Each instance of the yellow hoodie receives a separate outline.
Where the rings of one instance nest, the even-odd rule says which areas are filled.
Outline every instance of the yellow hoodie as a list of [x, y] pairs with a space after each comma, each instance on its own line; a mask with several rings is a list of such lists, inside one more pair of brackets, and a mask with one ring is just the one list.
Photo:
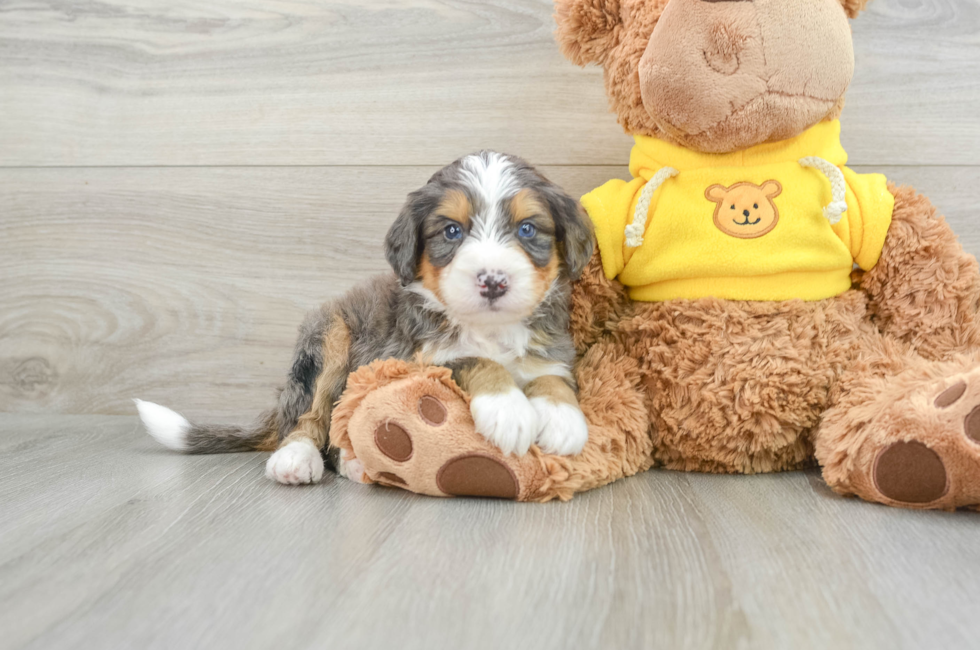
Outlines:
[[652, 301], [713, 296], [726, 299], [772, 301], [797, 298], [812, 301], [837, 296], [850, 288], [854, 264], [868, 271], [878, 262], [895, 203], [882, 174], [858, 174], [845, 167], [847, 155], [840, 143], [840, 123], [826, 121], [815, 126], [794, 139], [761, 145], [732, 154], [702, 154], [646, 136], [638, 136], [629, 161], [633, 181], [612, 180], [581, 199], [595, 225], [605, 274], [610, 279], [618, 276], [635, 300]]

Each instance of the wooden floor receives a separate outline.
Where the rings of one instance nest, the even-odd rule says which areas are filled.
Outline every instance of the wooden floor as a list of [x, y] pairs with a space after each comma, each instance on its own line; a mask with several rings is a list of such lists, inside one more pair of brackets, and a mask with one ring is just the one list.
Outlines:
[[[288, 364], [295, 330], [304, 312], [385, 267], [379, 242], [407, 193], [456, 156], [484, 147], [521, 154], [576, 194], [625, 174], [630, 142], [607, 111], [599, 69], [580, 69], [563, 60], [552, 42], [551, 0], [63, 0], [0, 0], [0, 649], [209, 647], [600, 648], [979, 647], [980, 513], [916, 513], [880, 507], [831, 495], [816, 472], [754, 477], [721, 477], [653, 471], [561, 504], [523, 505], [477, 500], [438, 500], [333, 480], [307, 490], [278, 487], [262, 478], [263, 454], [191, 458], [164, 453], [138, 430], [130, 397], [161, 401], [199, 419], [245, 422], [268, 404]], [[880, 171], [931, 196], [973, 254], [980, 254], [977, 190], [980, 167], [980, 0], [876, 0], [854, 26], [858, 70], [844, 112], [844, 141], [857, 171]]]
[[913, 513], [833, 496], [815, 472], [735, 477], [653, 471], [584, 495], [567, 504], [534, 505], [484, 500], [441, 500], [331, 479], [310, 489], [276, 486], [263, 478], [264, 454], [187, 458], [162, 451], [141, 432], [134, 417], [0, 415], [0, 628], [1, 648], [531, 648], [544, 650], [574, 648], [976, 648], [980, 628], [973, 610], [980, 599], [979, 514]]

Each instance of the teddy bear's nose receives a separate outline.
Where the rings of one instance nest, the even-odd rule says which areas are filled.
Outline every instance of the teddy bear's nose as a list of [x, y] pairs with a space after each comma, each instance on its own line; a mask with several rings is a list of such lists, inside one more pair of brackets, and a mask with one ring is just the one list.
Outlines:
[[750, 216], [750, 212], [747, 208], [746, 210], [743, 210], [743, 214], [745, 217], [749, 217]]

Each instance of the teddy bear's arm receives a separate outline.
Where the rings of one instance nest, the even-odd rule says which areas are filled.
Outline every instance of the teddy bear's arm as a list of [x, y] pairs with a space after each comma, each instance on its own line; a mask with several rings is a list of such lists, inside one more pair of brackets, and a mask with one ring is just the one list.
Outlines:
[[622, 317], [629, 308], [630, 302], [624, 287], [617, 281], [607, 279], [603, 270], [599, 249], [596, 248], [590, 261], [579, 280], [573, 285], [571, 312], [571, 330], [576, 349], [580, 355], [599, 339], [609, 326]]
[[895, 199], [893, 216], [878, 263], [860, 277], [859, 285], [870, 297], [870, 312], [879, 330], [888, 335], [911, 345], [925, 358], [939, 360], [980, 345], [977, 327], [978, 302], [980, 298], [980, 273], [976, 259], [963, 250], [952, 230], [928, 199], [909, 188], [888, 187]]

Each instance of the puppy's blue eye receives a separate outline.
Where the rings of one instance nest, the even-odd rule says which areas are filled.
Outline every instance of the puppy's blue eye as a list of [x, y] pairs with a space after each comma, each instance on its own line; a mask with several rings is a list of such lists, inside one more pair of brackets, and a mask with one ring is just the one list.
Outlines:
[[519, 237], [526, 238], [530, 238], [535, 236], [536, 232], [536, 228], [533, 224], [529, 223], [524, 223], [519, 226], [518, 233]]
[[452, 224], [445, 227], [444, 232], [447, 239], [452, 240], [457, 240], [461, 238], [463, 234], [462, 228], [456, 224]]

